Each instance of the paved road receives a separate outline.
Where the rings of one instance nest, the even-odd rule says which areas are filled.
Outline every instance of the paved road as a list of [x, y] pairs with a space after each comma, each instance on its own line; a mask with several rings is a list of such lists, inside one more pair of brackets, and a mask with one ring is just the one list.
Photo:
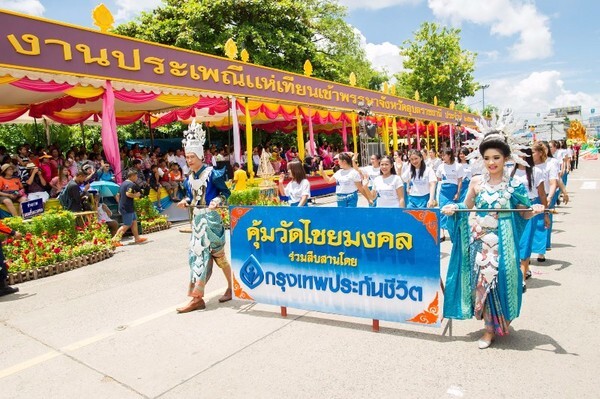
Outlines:
[[[19, 294], [0, 299], [0, 398], [224, 398], [228, 397], [261, 398], [479, 398], [483, 397], [562, 398], [598, 398], [599, 392], [600, 355], [598, 333], [600, 269], [597, 252], [598, 245], [600, 161], [583, 161], [579, 170], [572, 174], [569, 186], [573, 203], [562, 207], [556, 218], [555, 245], [544, 264], [533, 263], [534, 277], [524, 298], [521, 317], [513, 323], [513, 332], [485, 352], [476, 348], [482, 325], [476, 320], [455, 322], [452, 337], [442, 336], [440, 330], [383, 322], [380, 334], [371, 332], [370, 321], [290, 309], [288, 318], [281, 318], [276, 307], [233, 301], [221, 306], [216, 300], [226, 286], [223, 276], [216, 273], [207, 288], [209, 300], [206, 311], [177, 316], [174, 309], [185, 301], [187, 272], [186, 257], [187, 236], [175, 229], [151, 235], [151, 241], [143, 246], [125, 245], [110, 260], [57, 276], [21, 284]], [[444, 270], [451, 244], [442, 243]]]

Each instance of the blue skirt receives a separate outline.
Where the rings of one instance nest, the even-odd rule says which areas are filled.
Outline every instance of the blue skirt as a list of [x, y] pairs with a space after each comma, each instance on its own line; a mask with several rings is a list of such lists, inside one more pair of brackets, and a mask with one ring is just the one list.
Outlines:
[[427, 195], [421, 196], [413, 196], [409, 195], [408, 198], [408, 208], [427, 208], [427, 203], [428, 203], [430, 199], [430, 195], [428, 193]]
[[465, 201], [469, 186], [470, 182], [470, 180], [468, 179], [463, 179], [461, 187], [461, 189], [458, 202], [460, 203]]
[[[458, 186], [454, 184], [442, 182], [438, 194], [438, 205], [440, 209], [447, 204], [456, 203], [454, 200], [454, 196], [456, 195], [458, 190]], [[448, 230], [448, 217], [440, 213], [440, 228]]]
[[[543, 224], [544, 214], [542, 213], [528, 220], [525, 226], [520, 239], [519, 246], [520, 260], [528, 260], [531, 256], [533, 244], [534, 237], [538, 220], [536, 219], [542, 218], [542, 226]], [[532, 204], [540, 204], [539, 198], [532, 199]]]
[[336, 194], [337, 206], [340, 207], [357, 207], [358, 199], [358, 194], [356, 190], [355, 192], [348, 194]]
[[[289, 203], [290, 206], [294, 207], [298, 207], [300, 202], [296, 202], [292, 203]], [[308, 201], [302, 206], [304, 207], [308, 206]]]

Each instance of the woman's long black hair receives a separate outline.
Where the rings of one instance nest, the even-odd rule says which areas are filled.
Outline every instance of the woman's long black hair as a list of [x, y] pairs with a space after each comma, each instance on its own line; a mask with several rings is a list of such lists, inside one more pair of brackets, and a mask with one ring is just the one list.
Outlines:
[[[527, 149], [520, 150], [526, 155], [525, 161], [529, 164], [526, 168], [526, 174], [528, 185], [529, 192], [533, 189], [533, 168], [535, 165], [533, 159], [532, 152], [531, 148], [527, 148]], [[515, 174], [518, 168], [518, 164], [515, 165], [511, 173], [512, 178]]]
[[411, 150], [408, 155], [409, 157], [413, 155], [415, 155], [419, 157], [421, 161], [419, 166], [418, 173], [417, 174], [417, 170], [412, 163], [410, 164], [411, 178], [412, 179], [418, 178], [422, 178], [425, 172], [426, 166], [421, 152], [417, 150]]

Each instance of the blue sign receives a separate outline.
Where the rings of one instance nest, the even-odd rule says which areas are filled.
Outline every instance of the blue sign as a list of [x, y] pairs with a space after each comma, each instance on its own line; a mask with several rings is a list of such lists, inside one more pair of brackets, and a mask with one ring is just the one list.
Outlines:
[[443, 295], [440, 286], [439, 210], [374, 208], [256, 207], [231, 207], [231, 253], [234, 278], [234, 290], [236, 297], [262, 303], [373, 319], [434, 325], [440, 326]]
[[35, 216], [44, 212], [44, 205], [42, 199], [35, 199], [21, 203], [21, 214], [23, 219], [31, 218]]

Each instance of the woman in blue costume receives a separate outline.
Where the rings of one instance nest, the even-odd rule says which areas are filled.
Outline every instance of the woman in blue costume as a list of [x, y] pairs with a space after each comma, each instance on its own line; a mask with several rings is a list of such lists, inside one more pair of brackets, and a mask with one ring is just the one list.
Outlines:
[[[484, 319], [485, 331], [478, 343], [480, 350], [490, 346], [496, 335], [508, 334], [510, 322], [519, 316], [522, 292], [522, 276], [520, 268], [519, 243], [519, 226], [523, 225], [522, 218], [528, 219], [544, 211], [543, 205], [531, 205], [525, 188], [518, 182], [509, 178], [504, 172], [504, 165], [511, 154], [511, 149], [502, 133], [493, 130], [485, 136], [479, 147], [479, 151], [483, 158], [485, 169], [482, 175], [473, 177], [465, 201], [457, 204], [448, 204], [442, 208], [442, 212], [448, 216], [448, 226], [453, 244], [446, 282], [444, 308], [444, 317], [454, 319], [467, 319], [474, 316], [479, 320]], [[468, 212], [463, 213], [454, 211], [467, 208], [487, 209], [491, 211], [476, 212], [470, 218]], [[511, 212], [492, 212], [501, 209], [528, 208], [532, 206], [530, 210], [517, 213]], [[519, 159], [513, 158], [518, 163], [523, 162]]]
[[230, 192], [225, 183], [224, 174], [226, 169], [218, 170], [203, 163], [205, 134], [203, 129], [193, 121], [189, 128], [185, 133], [186, 137], [184, 141], [186, 156], [186, 161], [190, 169], [190, 173], [184, 184], [186, 197], [176, 205], [181, 208], [193, 207], [192, 230], [189, 254], [190, 278], [188, 294], [192, 299], [186, 306], [177, 309], [177, 313], [185, 313], [205, 308], [204, 296], [205, 286], [211, 275], [214, 262], [222, 269], [228, 283], [228, 287], [224, 295], [218, 301], [225, 302], [232, 299], [232, 293], [231, 268], [225, 254], [225, 232], [221, 216], [215, 209], [222, 201], [221, 196], [228, 197]]

